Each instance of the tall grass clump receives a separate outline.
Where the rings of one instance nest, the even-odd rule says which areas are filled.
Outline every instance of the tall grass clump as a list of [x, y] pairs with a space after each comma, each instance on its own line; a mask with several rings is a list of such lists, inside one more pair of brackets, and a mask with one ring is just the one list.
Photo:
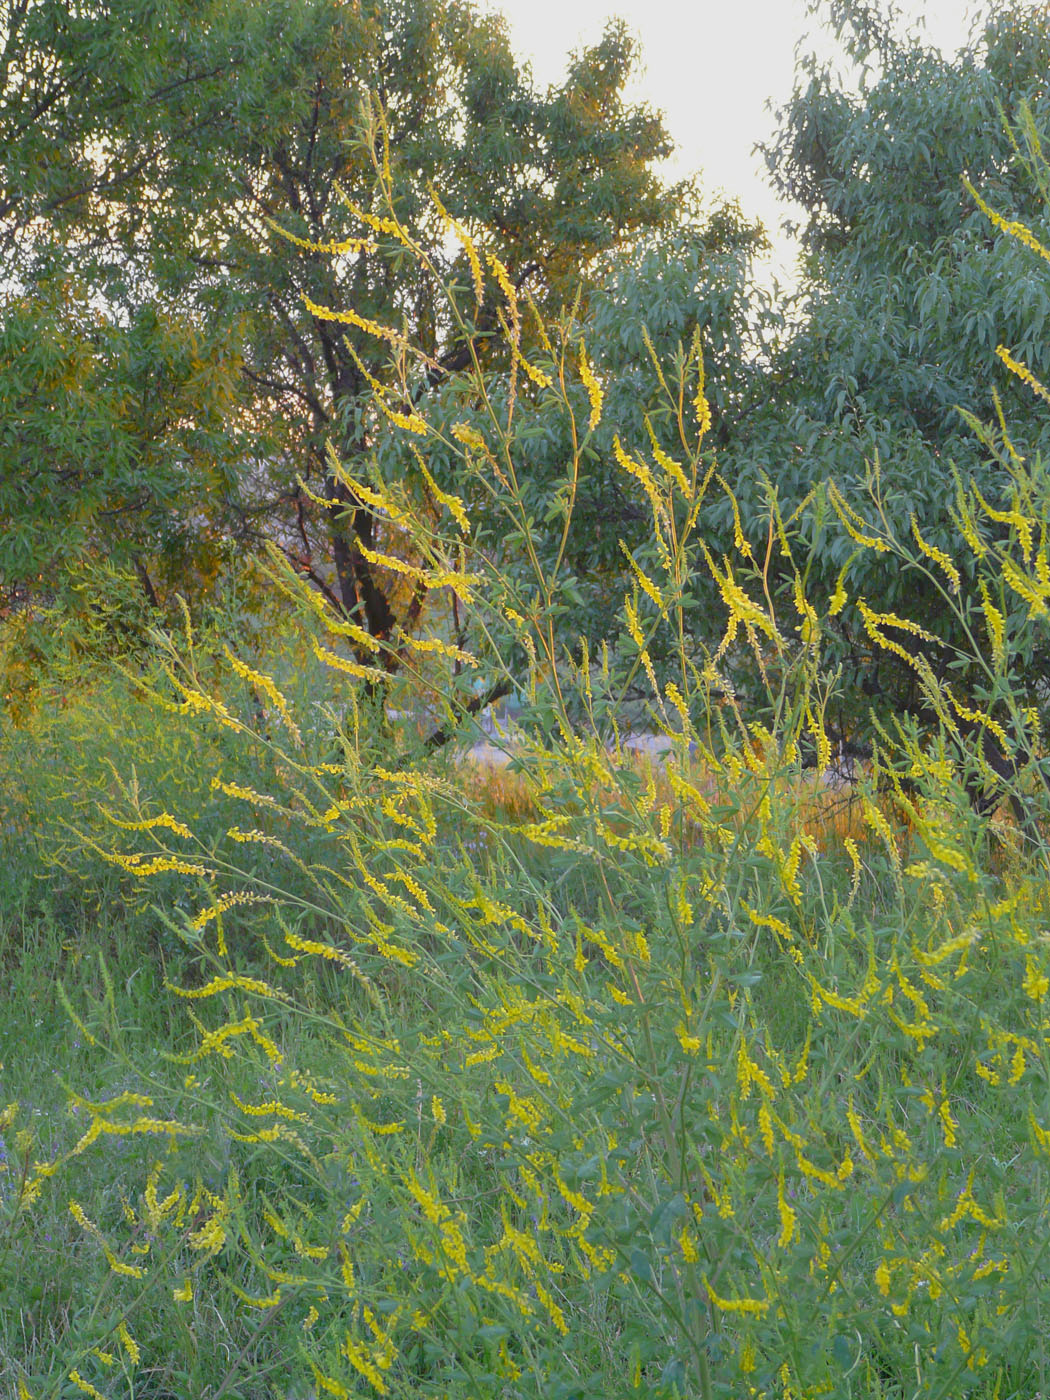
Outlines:
[[[424, 598], [421, 631], [378, 638], [330, 608], [274, 555], [265, 567], [295, 621], [295, 675], [233, 650], [211, 666], [188, 616], [163, 639], [165, 670], [149, 701], [189, 735], [207, 801], [187, 803], [165, 774], [114, 774], [104, 851], [132, 888], [152, 895], [154, 941], [171, 961], [163, 992], [183, 1018], [165, 1054], [145, 1056], [103, 962], [98, 996], [64, 991], [90, 1064], [118, 1067], [105, 1096], [77, 1089], [52, 1158], [41, 1157], [18, 1101], [4, 1110], [4, 1230], [24, 1254], [44, 1221], [64, 1213], [71, 1257], [99, 1274], [97, 1306], [57, 1327], [26, 1327], [0, 1375], [20, 1396], [223, 1395], [450, 1397], [1028, 1397], [1046, 1392], [1050, 1319], [1047, 885], [1039, 714], [1011, 703], [1011, 668], [1050, 598], [1047, 480], [1041, 467], [1008, 454], [1009, 503], [983, 503], [960, 481], [953, 518], [978, 563], [979, 599], [960, 597], [957, 564], [884, 508], [873, 471], [870, 500], [851, 503], [824, 486], [803, 509], [836, 509], [857, 546], [926, 573], [969, 630], [968, 690], [950, 689], [925, 659], [923, 625], [851, 592], [848, 564], [831, 598], [808, 597], [799, 513], [785, 519], [771, 487], [766, 536], [714, 545], [703, 533], [705, 499], [729, 490], [704, 442], [709, 419], [699, 341], [662, 371], [680, 450], [615, 441], [616, 461], [651, 518], [651, 553], [632, 559], [616, 645], [593, 651], [574, 631], [563, 570], [584, 454], [602, 419], [605, 385], [573, 320], [549, 325], [451, 218], [482, 300], [500, 296], [506, 369], [492, 372], [454, 288], [446, 304], [474, 355], [474, 369], [429, 412], [416, 380], [427, 368], [393, 328], [370, 326], [345, 307], [316, 310], [389, 342], [403, 369], [401, 397], [376, 387], [373, 428], [404, 441], [416, 473], [394, 480], [332, 458], [332, 474], [377, 517], [375, 564]], [[846, 821], [816, 824], [834, 757], [824, 717], [841, 681], [821, 661], [826, 629], [848, 607], [925, 688], [934, 723], [883, 731]], [[530, 402], [562, 416], [572, 448], [555, 508], [542, 531], [523, 506], [513, 435]], [[462, 760], [479, 696], [515, 686], [525, 703], [508, 746], [516, 805], [493, 803]], [[661, 770], [632, 761], [620, 725], [622, 696], [640, 681], [667, 754]], [[1023, 807], [1021, 827], [1000, 815], [994, 849], [978, 800], [1009, 791]], [[390, 205], [370, 230], [426, 261]], [[423, 740], [390, 710], [425, 714]], [[696, 617], [696, 597], [717, 598], [717, 616]]]

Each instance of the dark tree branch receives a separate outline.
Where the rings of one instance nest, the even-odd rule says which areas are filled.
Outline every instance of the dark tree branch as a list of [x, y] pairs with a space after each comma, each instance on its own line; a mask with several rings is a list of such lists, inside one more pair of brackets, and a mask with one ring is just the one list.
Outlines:
[[134, 567], [150, 607], [159, 612], [161, 611], [161, 606], [153, 583], [145, 564], [139, 557], [134, 560]]
[[159, 88], [155, 89], [145, 100], [147, 104], [154, 104], [159, 102], [181, 88], [196, 83], [205, 81], [236, 70], [244, 66], [244, 59], [235, 59], [218, 65], [210, 70], [187, 75]]
[[260, 373], [244, 364], [241, 371], [252, 383], [282, 396], [286, 395], [302, 402], [318, 418], [325, 424], [330, 421], [326, 408], [311, 390]]
[[423, 741], [428, 750], [435, 750], [447, 744], [455, 738], [463, 719], [477, 714], [511, 693], [514, 685], [508, 680], [502, 680], [492, 684], [485, 692], [470, 699], [461, 709], [461, 720], [450, 726], [443, 726], [434, 731]]

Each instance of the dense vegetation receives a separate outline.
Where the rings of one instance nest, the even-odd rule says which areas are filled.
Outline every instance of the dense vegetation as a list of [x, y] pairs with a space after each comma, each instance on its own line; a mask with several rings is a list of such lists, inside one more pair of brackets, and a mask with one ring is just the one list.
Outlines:
[[[799, 296], [777, 305], [752, 280], [762, 230], [652, 173], [668, 142], [656, 115], [623, 104], [632, 46], [616, 24], [545, 94], [514, 61], [500, 23], [455, 0], [0, 1], [0, 515], [0, 1389], [25, 1397], [704, 1397], [1024, 1397], [1047, 1393], [1050, 1023], [1045, 660], [1050, 574], [1046, 321], [1050, 300], [1050, 20], [1030, 7], [998, 4], [966, 54], [943, 60], [861, 0], [827, 5], [853, 79], [806, 66], [768, 152], [772, 177], [807, 210]], [[470, 750], [487, 711], [508, 766], [477, 764]], [[626, 740], [639, 725], [660, 737], [660, 762], [636, 757]]]

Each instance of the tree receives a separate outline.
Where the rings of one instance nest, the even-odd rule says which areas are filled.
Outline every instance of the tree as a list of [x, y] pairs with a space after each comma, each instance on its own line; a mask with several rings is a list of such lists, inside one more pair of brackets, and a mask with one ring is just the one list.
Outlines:
[[[442, 312], [440, 282], [449, 272], [458, 277], [469, 300], [472, 276], [465, 257], [448, 252], [448, 230], [430, 194], [431, 187], [487, 254], [499, 259], [513, 283], [548, 304], [573, 295], [594, 254], [670, 217], [675, 198], [656, 181], [649, 166], [670, 149], [661, 124], [650, 112], [625, 109], [620, 96], [634, 56], [623, 29], [609, 29], [599, 46], [576, 57], [564, 86], [539, 95], [512, 59], [502, 22], [447, 0], [415, 0], [411, 3], [316, 6], [316, 28], [297, 49], [281, 89], [291, 96], [276, 118], [271, 104], [231, 105], [232, 121], [207, 150], [215, 199], [195, 211], [201, 253], [173, 279], [209, 316], [246, 315], [249, 332], [244, 366], [255, 412], [280, 419], [288, 430], [271, 472], [272, 494], [243, 516], [244, 528], [272, 532], [274, 504], [282, 503], [293, 528], [284, 545], [344, 611], [384, 638], [395, 625], [390, 584], [365, 557], [376, 545], [375, 520], [328, 469], [327, 441], [353, 472], [387, 426], [374, 410], [374, 382], [391, 385], [390, 349], [360, 327], [310, 309], [319, 307], [404, 331], [431, 359], [427, 388], [469, 363], [470, 349]], [[428, 271], [380, 224], [384, 179], [399, 219], [431, 259]], [[491, 300], [472, 311], [474, 341], [483, 346], [496, 328], [496, 304]], [[297, 482], [301, 478], [334, 505], [320, 513]], [[275, 227], [310, 244], [307, 255]]]
[[0, 579], [9, 585], [34, 579], [47, 597], [58, 595], [92, 557], [103, 556], [111, 567], [136, 572], [149, 601], [157, 606], [157, 589], [213, 580], [224, 551], [221, 504], [243, 469], [250, 444], [227, 421], [238, 394], [239, 359], [236, 346], [148, 303], [123, 327], [91, 305], [89, 291], [66, 280], [8, 300], [0, 335], [0, 518], [16, 526], [0, 532]]
[[[240, 328], [234, 321], [209, 325], [191, 309], [161, 296], [137, 237], [147, 208], [159, 208], [164, 175], [178, 161], [163, 107], [174, 91], [203, 93], [246, 64], [244, 52], [223, 45], [208, 27], [219, 6], [190, 0], [171, 5], [132, 0], [0, 0], [0, 395], [0, 586], [7, 592], [30, 585], [45, 598], [66, 595], [91, 557], [134, 571], [151, 606], [166, 585], [191, 591], [213, 577], [229, 526], [223, 510], [264, 440], [251, 441], [240, 408]], [[257, 63], [250, 71], [264, 90], [267, 66]]]
[[[274, 76], [266, 45], [254, 41], [277, 37], [277, 30], [212, 0], [0, 0], [0, 247], [5, 287], [32, 278], [75, 249], [81, 270], [97, 277], [123, 263], [127, 247], [148, 205], [163, 201], [165, 176], [174, 166], [173, 130], [166, 121], [172, 96], [192, 92], [204, 122], [215, 117], [206, 107], [236, 74], [243, 88], [254, 82], [261, 97]], [[115, 295], [120, 271], [106, 293]], [[200, 124], [196, 135], [203, 142], [208, 134]]]
[[[841, 580], [852, 597], [919, 622], [938, 637], [929, 657], [941, 676], [956, 663], [957, 625], [920, 573], [856, 543], [859, 519], [912, 540], [912, 521], [927, 545], [958, 561], [964, 588], [974, 582], [975, 560], [949, 514], [958, 489], [972, 483], [992, 507], [1009, 510], [1015, 483], [1003, 466], [1002, 408], [1015, 449], [1035, 460], [1050, 449], [1050, 431], [1036, 401], [994, 356], [1001, 343], [1045, 381], [1050, 367], [1050, 281], [1036, 258], [989, 222], [979, 200], [1046, 239], [1047, 211], [1030, 171], [1035, 142], [1050, 131], [1050, 15], [1027, 5], [998, 3], [967, 51], [950, 60], [901, 30], [894, 10], [856, 0], [836, 0], [824, 8], [860, 78], [856, 90], [813, 61], [802, 63], [798, 89], [781, 116], [780, 132], [766, 153], [775, 185], [805, 208], [799, 326], [773, 362], [768, 406], [744, 424], [732, 451], [733, 475], [751, 529], [766, 519], [766, 480], [772, 483], [786, 517], [817, 488], [816, 505], [795, 523], [811, 553], [810, 580], [830, 598]], [[862, 615], [852, 604], [830, 621], [854, 715], [880, 702], [890, 714], [924, 704], [909, 667], [872, 644]], [[1032, 682], [1046, 659], [1034, 655], [1028, 681]], [[919, 647], [915, 634], [901, 633], [905, 649]], [[830, 480], [842, 494], [832, 500], [821, 487]], [[975, 423], [992, 424], [982, 440]], [[1025, 110], [1028, 135], [1017, 124]]]
[[[9, 6], [8, 31], [23, 35], [23, 53], [44, 53], [45, 96], [14, 95], [21, 152], [54, 140], [51, 126], [33, 127], [37, 106], [72, 143], [76, 170], [60, 182], [64, 195], [25, 176], [29, 157], [11, 163], [12, 236], [23, 240], [20, 277], [33, 280], [89, 250], [94, 284], [126, 320], [150, 301], [211, 337], [238, 334], [242, 381], [234, 424], [257, 429], [261, 444], [223, 503], [226, 531], [247, 543], [273, 536], [341, 609], [381, 636], [394, 626], [390, 584], [362, 553], [375, 545], [374, 522], [328, 469], [327, 440], [348, 463], [373, 451], [378, 426], [372, 383], [393, 384], [391, 345], [310, 308], [327, 308], [403, 330], [431, 356], [427, 392], [467, 362], [472, 350], [442, 313], [436, 276], [420, 267], [382, 224], [372, 228], [385, 178], [403, 223], [429, 254], [432, 268], [457, 276], [469, 302], [472, 270], [454, 251], [430, 188], [519, 287], [550, 307], [571, 300], [597, 255], [671, 219], [680, 193], [662, 187], [651, 166], [671, 148], [658, 116], [622, 102], [635, 51], [622, 26], [611, 25], [597, 45], [573, 57], [565, 82], [541, 94], [512, 57], [503, 22], [456, 0], [273, 0], [265, 5], [236, 0], [150, 12], [142, 37], [158, 38], [157, 54], [138, 54], [130, 22], [133, 2], [79, 6], [27, 1]], [[492, 301], [472, 310], [471, 341], [484, 354], [498, 311]], [[134, 58], [113, 96], [98, 87], [118, 61], [111, 52]], [[319, 509], [299, 480], [334, 506]], [[76, 32], [90, 37], [80, 62]]]

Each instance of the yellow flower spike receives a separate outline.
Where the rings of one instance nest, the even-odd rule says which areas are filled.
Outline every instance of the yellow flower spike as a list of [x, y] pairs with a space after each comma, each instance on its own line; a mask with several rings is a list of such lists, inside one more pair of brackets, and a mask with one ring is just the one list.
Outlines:
[[218, 1216], [214, 1216], [199, 1229], [188, 1236], [187, 1242], [192, 1249], [217, 1254], [226, 1242], [226, 1230]]
[[325, 510], [339, 510], [346, 509], [346, 503], [337, 497], [322, 496], [311, 487], [301, 476], [297, 474], [296, 481], [299, 490], [309, 501]]
[[312, 301], [305, 293], [301, 297], [307, 312], [317, 319], [336, 322], [349, 325], [362, 330], [376, 338], [381, 339], [398, 348], [408, 347], [408, 343], [402, 334], [380, 324], [362, 317], [352, 310], [337, 310], [325, 307]]
[[836, 484], [832, 480], [828, 485], [828, 500], [843, 527], [854, 542], [866, 548], [879, 552], [886, 552], [890, 547], [885, 539], [869, 533], [870, 528], [860, 515], [851, 507]]
[[[382, 1396], [391, 1393], [391, 1388], [386, 1383], [367, 1344], [347, 1336], [343, 1344], [343, 1354], [357, 1372], [364, 1376], [370, 1386]], [[347, 1394], [341, 1385], [340, 1393]]]
[[383, 414], [393, 425], [418, 436], [427, 436], [429, 428], [425, 420], [412, 410], [406, 414], [394, 409], [387, 403], [385, 394], [376, 396], [375, 401]]
[[300, 1111], [294, 1110], [276, 1100], [272, 1100], [256, 1105], [244, 1102], [235, 1092], [230, 1090], [230, 1099], [239, 1110], [248, 1116], [262, 1117], [267, 1116], [275, 1116], [289, 1120], [302, 1122], [309, 1121], [308, 1115]]
[[[238, 891], [223, 896], [213, 904], [203, 909], [191, 922], [191, 926], [194, 930], [201, 931], [213, 920], [220, 919], [222, 914], [233, 907], [276, 902], [274, 896]], [[227, 833], [232, 839], [243, 842], [263, 841], [263, 843], [280, 845], [275, 838], [267, 838], [261, 831], [243, 832], [231, 828]], [[220, 953], [225, 953], [225, 948], [220, 946]]]
[[641, 630], [637, 610], [630, 598], [625, 597], [625, 618], [627, 625], [628, 633], [640, 652], [645, 652], [645, 639]]
[[1026, 960], [1026, 969], [1022, 987], [1026, 995], [1034, 1001], [1042, 1001], [1050, 988], [1050, 978], [1035, 961], [1030, 955]]
[[83, 1378], [76, 1368], [69, 1373], [69, 1378], [80, 1391], [95, 1400], [106, 1400], [106, 1397], [92, 1384]]
[[100, 1101], [94, 1101], [74, 1092], [70, 1094], [70, 1102], [79, 1108], [83, 1108], [94, 1114], [101, 1114], [110, 1113], [119, 1108], [128, 1106], [139, 1107], [152, 1107], [154, 1102], [151, 1097], [130, 1091], [124, 1091], [111, 1099]]
[[768, 1312], [770, 1305], [768, 1299], [740, 1298], [732, 1299], [718, 1295], [705, 1274], [701, 1278], [711, 1303], [720, 1311], [745, 1315], [763, 1317]]
[[444, 656], [460, 664], [476, 668], [478, 664], [477, 658], [457, 647], [438, 638], [419, 639], [399, 629], [397, 635], [398, 644], [406, 647], [419, 654], [435, 654]]
[[136, 1365], [140, 1362], [141, 1353], [138, 1345], [127, 1329], [126, 1323], [122, 1320], [118, 1325], [117, 1332], [122, 1345], [132, 1365]]
[[[681, 465], [664, 451], [657, 438], [648, 414], [645, 419], [645, 424], [650, 441], [651, 450], [658, 465], [676, 485], [684, 501], [688, 504], [694, 503], [694, 492]], [[705, 487], [714, 470], [713, 463], [704, 482]]]
[[696, 1235], [691, 1225], [687, 1223], [682, 1228], [678, 1237], [680, 1247], [684, 1261], [688, 1264], [696, 1263], [700, 1256]]
[[857, 606], [869, 636], [878, 646], [897, 655], [909, 665], [915, 667], [915, 659], [902, 645], [886, 635], [882, 628], [892, 627], [904, 632], [915, 635], [924, 641], [935, 642], [933, 635], [913, 620], [888, 612], [878, 612], [868, 606], [864, 599], [857, 599]]
[[916, 515], [912, 513], [910, 523], [912, 534], [922, 554], [939, 566], [949, 580], [952, 592], [957, 592], [961, 585], [961, 578], [958, 570], [953, 562], [943, 551], [927, 542], [920, 532]]
[[758, 1123], [759, 1133], [766, 1151], [769, 1156], [773, 1155], [775, 1141], [774, 1137], [772, 1117], [767, 1100], [763, 1099], [758, 1112]]
[[341, 256], [358, 252], [375, 253], [377, 245], [371, 240], [366, 238], [351, 238], [318, 242], [296, 236], [276, 223], [273, 219], [268, 217], [263, 220], [275, 233], [290, 243], [307, 251], [326, 255]]
[[777, 1241], [778, 1247], [785, 1248], [789, 1246], [797, 1233], [797, 1214], [787, 1201], [785, 1194], [785, 1181], [784, 1172], [781, 1167], [778, 1177], [778, 1208], [781, 1226], [781, 1231]]
[[652, 512], [654, 525], [658, 538], [662, 539], [662, 527], [667, 515], [666, 505], [661, 496], [651, 470], [647, 465], [629, 456], [623, 448], [618, 435], [614, 435], [613, 444], [614, 456], [619, 466], [638, 481], [648, 497]]
[[324, 648], [315, 638], [311, 637], [311, 643], [314, 654], [323, 664], [357, 678], [381, 685], [386, 679], [385, 673], [377, 668], [360, 665]]
[[692, 355], [696, 362], [697, 386], [693, 400], [693, 405], [697, 418], [698, 446], [710, 428], [712, 420], [711, 410], [705, 391], [706, 378], [702, 344], [699, 327], [694, 329], [692, 345]]
[[947, 684], [944, 689], [948, 699], [956, 713], [964, 720], [981, 726], [994, 736], [1005, 750], [1009, 751], [1010, 741], [1002, 725], [980, 710], [965, 705], [957, 699]]
[[164, 988], [185, 999], [199, 999], [208, 998], [229, 989], [234, 988], [267, 997], [285, 998], [285, 994], [259, 979], [244, 976], [239, 974], [228, 973], [213, 977], [207, 984], [198, 988], [182, 988], [165, 980]]
[[350, 1392], [338, 1381], [320, 1371], [314, 1362], [308, 1357], [308, 1362], [313, 1373], [315, 1384], [319, 1390], [333, 1396], [338, 1400], [354, 1400]]
[[873, 1157], [865, 1139], [857, 1112], [854, 1105], [854, 1096], [851, 1089], [847, 1101], [847, 1119], [858, 1147], [863, 1157], [868, 1161], [872, 1161]]
[[192, 839], [193, 834], [186, 825], [167, 813], [140, 821], [125, 821], [118, 818], [105, 807], [100, 807], [100, 812], [110, 824], [120, 829], [136, 832], [148, 832], [164, 827], [184, 839]]
[[723, 489], [729, 502], [733, 516], [734, 536], [734, 547], [742, 557], [754, 561], [754, 555], [750, 544], [743, 533], [742, 523], [736, 496], [728, 484], [719, 473], [715, 473], [715, 479]]
[[963, 488], [961, 481], [957, 479], [955, 505], [952, 516], [964, 538], [976, 558], [983, 558], [988, 552], [988, 547], [981, 538], [978, 528], [976, 511]]
[[235, 656], [226, 645], [224, 651], [228, 661], [236, 674], [265, 695], [274, 707], [297, 747], [301, 747], [302, 741], [300, 731], [293, 718], [287, 701], [270, 676], [255, 670]]
[[551, 1293], [538, 1278], [534, 1282], [537, 1297], [546, 1310], [549, 1318], [557, 1331], [563, 1336], [568, 1336], [569, 1330], [563, 1311]]
[[700, 1038], [689, 1033], [684, 1023], [680, 1021], [674, 1029], [682, 1049], [687, 1055], [694, 1056], [698, 1054], [701, 1048], [701, 1042]]
[[548, 389], [552, 387], [552, 380], [549, 374], [532, 364], [516, 345], [511, 346], [513, 360], [524, 370], [528, 378], [539, 388]]
[[814, 646], [820, 641], [821, 631], [815, 610], [806, 597], [804, 593], [801, 577], [795, 573], [793, 594], [796, 611], [801, 619], [799, 630], [800, 638], [805, 646]]
[[100, 851], [102, 858], [111, 864], [118, 866], [138, 879], [169, 872], [185, 874], [206, 878], [208, 873], [204, 866], [174, 857], [160, 856], [148, 861], [143, 853], [135, 853], [129, 856], [111, 852]]
[[512, 349], [516, 351], [520, 343], [521, 333], [520, 313], [517, 294], [506, 267], [495, 254], [487, 253], [487, 260], [507, 301], [510, 314], [509, 337]]
[[603, 391], [595, 375], [587, 355], [585, 347], [581, 340], [579, 351], [579, 369], [581, 380], [587, 390], [590, 407], [590, 411], [588, 423], [588, 431], [593, 432], [600, 422], [602, 413], [604, 396]]
[[980, 210], [997, 229], [1020, 242], [1045, 260], [1050, 261], [1050, 252], [1026, 226], [1019, 221], [1009, 221], [992, 209], [977, 192], [968, 177], [963, 176], [963, 183]]
[[[461, 533], [470, 534], [471, 526], [462, 498], [446, 491], [439, 487], [426, 466], [418, 449], [413, 446], [412, 450], [428, 488], [435, 499], [449, 510]], [[457, 436], [456, 430], [453, 428], [453, 435]]]
[[839, 572], [834, 590], [829, 604], [828, 615], [834, 617], [840, 612], [848, 600], [845, 588], [845, 580], [849, 567], [848, 562]]
[[998, 1229], [1004, 1222], [987, 1214], [974, 1199], [972, 1192], [974, 1178], [976, 1169], [971, 1169], [968, 1176], [966, 1186], [960, 1194], [952, 1212], [940, 1221], [937, 1228], [942, 1234], [954, 1228], [961, 1220], [969, 1218], [988, 1229]]
[[[801, 1173], [808, 1178], [818, 1182], [832, 1190], [843, 1190], [843, 1181], [838, 1174], [827, 1171], [819, 1167], [804, 1155], [800, 1150], [796, 1148], [796, 1163]], [[852, 1161], [847, 1157], [839, 1169], [841, 1171], [849, 1162], [849, 1172], [852, 1172]]]
[[476, 309], [480, 309], [484, 299], [484, 275], [481, 262], [475, 243], [461, 223], [446, 210], [433, 186], [428, 184], [428, 191], [433, 202], [444, 225], [455, 233], [467, 255], [469, 264], [471, 269]]
[[1034, 522], [1019, 509], [1019, 500], [1015, 493], [1010, 509], [1005, 511], [994, 508], [986, 501], [976, 485], [972, 485], [971, 489], [983, 512], [996, 523], [1009, 526], [1015, 530], [1021, 543], [1023, 555], [1026, 563], [1032, 563], [1033, 546], [1033, 528]]
[[620, 548], [643, 590], [650, 598], [659, 610], [662, 616], [666, 614], [666, 603], [659, 588], [640, 567], [634, 559], [623, 540], [620, 540]]
[[471, 449], [484, 454], [488, 454], [488, 447], [480, 432], [465, 422], [455, 423], [451, 430], [451, 434], [455, 439]]
[[982, 608], [992, 649], [993, 658], [997, 666], [1001, 668], [1006, 665], [1006, 637], [1005, 620], [1002, 612], [992, 603], [985, 580], [981, 577], [979, 584], [982, 602]]
[[1050, 588], [1043, 586], [1021, 571], [1010, 556], [1003, 556], [1000, 562], [1003, 579], [1012, 591], [1029, 605], [1028, 619], [1047, 616], [1048, 609], [1046, 605], [1047, 599], [1050, 595]]

